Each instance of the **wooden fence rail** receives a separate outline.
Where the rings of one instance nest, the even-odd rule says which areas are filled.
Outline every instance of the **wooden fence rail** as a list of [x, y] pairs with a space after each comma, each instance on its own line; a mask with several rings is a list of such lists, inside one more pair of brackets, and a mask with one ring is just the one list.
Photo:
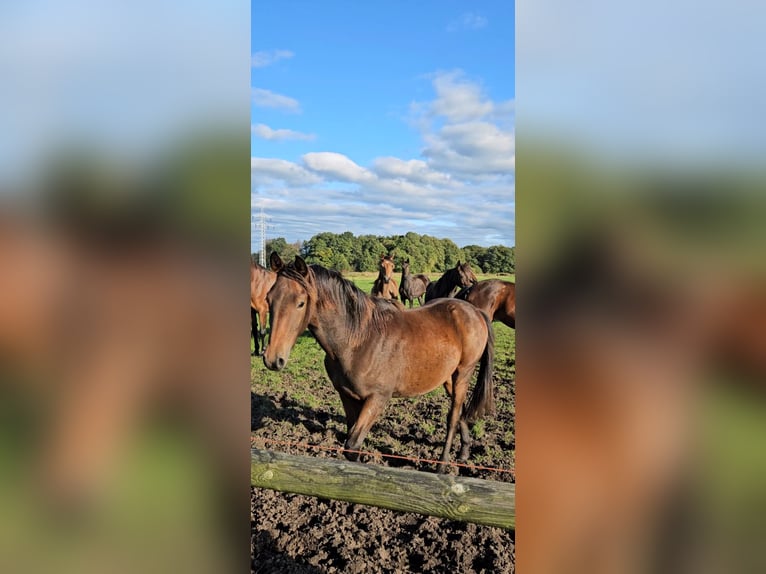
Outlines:
[[292, 455], [252, 448], [251, 453], [251, 482], [253, 486], [281, 491], [380, 507], [398, 511], [411, 512], [511, 529], [515, 528], [515, 484], [449, 475], [441, 475], [331, 459]]

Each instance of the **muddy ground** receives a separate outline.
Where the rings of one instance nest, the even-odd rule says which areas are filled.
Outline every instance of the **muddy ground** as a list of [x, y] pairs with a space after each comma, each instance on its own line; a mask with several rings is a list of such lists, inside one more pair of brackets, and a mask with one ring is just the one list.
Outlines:
[[[251, 537], [252, 571], [259, 573], [405, 572], [514, 573], [514, 531], [340, 502], [256, 489], [251, 490]], [[291, 364], [281, 373], [268, 373], [259, 358], [253, 360], [251, 395], [251, 429], [255, 446], [301, 455], [337, 458], [339, 453], [265, 441], [284, 441], [338, 448], [344, 444], [346, 429], [339, 397], [326, 377], [322, 364], [323, 354], [312, 338], [303, 336], [294, 350]], [[439, 457], [446, 432], [446, 416], [449, 402], [442, 388], [417, 399], [394, 399], [373, 427], [363, 447], [365, 451], [432, 459]], [[495, 363], [497, 414], [474, 427], [475, 438], [470, 463], [506, 469], [513, 469], [515, 442], [514, 429], [515, 407], [514, 393], [515, 357], [511, 346], [500, 343]], [[390, 459], [376, 454], [362, 457], [365, 464], [378, 464], [435, 472], [434, 464]], [[513, 482], [513, 474], [455, 467], [451, 473], [487, 479]], [[453, 457], [457, 455], [458, 444], [453, 446]]]

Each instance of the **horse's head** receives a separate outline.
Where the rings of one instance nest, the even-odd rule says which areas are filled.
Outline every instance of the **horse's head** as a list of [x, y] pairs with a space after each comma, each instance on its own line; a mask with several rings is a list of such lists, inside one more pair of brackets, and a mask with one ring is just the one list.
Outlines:
[[471, 285], [476, 284], [478, 281], [470, 266], [469, 262], [462, 263], [458, 262], [455, 269], [457, 270], [460, 278], [460, 283], [462, 287], [467, 287]]
[[390, 255], [382, 255], [379, 266], [379, 276], [386, 284], [390, 282], [393, 274], [395, 265], [393, 259]]
[[402, 262], [402, 271], [404, 275], [407, 275], [409, 273], [410, 265], [409, 260], [407, 260]]
[[302, 258], [296, 255], [294, 263], [285, 265], [277, 253], [272, 253], [270, 259], [271, 268], [278, 276], [267, 297], [269, 307], [271, 327], [269, 341], [263, 356], [265, 366], [271, 370], [280, 370], [285, 366], [291, 351], [298, 337], [307, 327], [312, 316], [316, 298], [316, 293], [313, 274]]

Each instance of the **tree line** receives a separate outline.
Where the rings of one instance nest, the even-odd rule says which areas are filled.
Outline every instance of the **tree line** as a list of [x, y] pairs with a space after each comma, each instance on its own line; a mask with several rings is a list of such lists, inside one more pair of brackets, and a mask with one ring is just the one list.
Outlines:
[[[515, 248], [498, 245], [487, 247], [470, 245], [460, 248], [452, 240], [409, 232], [404, 235], [378, 236], [374, 235], [355, 235], [348, 231], [340, 234], [325, 232], [317, 234], [308, 240], [291, 243], [280, 237], [266, 241], [266, 254], [276, 251], [285, 260], [293, 259], [295, 255], [300, 255], [309, 263], [315, 263], [344, 272], [353, 271], [377, 271], [381, 254], [391, 254], [397, 263], [397, 270], [401, 269], [400, 265], [403, 260], [409, 260], [413, 273], [426, 273], [443, 272], [455, 266], [458, 261], [468, 261], [476, 273], [515, 273]], [[254, 253], [253, 257], [257, 260], [259, 253]]]

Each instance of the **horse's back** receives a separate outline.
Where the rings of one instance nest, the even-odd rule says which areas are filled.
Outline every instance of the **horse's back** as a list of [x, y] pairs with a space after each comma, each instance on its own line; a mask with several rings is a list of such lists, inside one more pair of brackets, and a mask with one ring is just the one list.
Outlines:
[[515, 283], [496, 279], [489, 279], [478, 283], [462, 290], [455, 297], [466, 301], [487, 313], [492, 320], [498, 320], [510, 326], [515, 328]]
[[472, 369], [480, 360], [488, 343], [490, 328], [488, 318], [484, 318], [482, 312], [469, 303], [453, 299], [438, 299], [424, 306], [400, 311], [391, 317], [384, 336], [371, 341], [371, 349], [381, 365], [385, 364], [385, 371], [396, 383], [393, 396], [414, 396], [422, 394], [451, 379], [456, 371], [467, 368]]
[[265, 311], [267, 305], [266, 298], [269, 291], [276, 281], [277, 275], [272, 271], [261, 266], [257, 263], [251, 261], [250, 274], [251, 308]]
[[444, 335], [452, 332], [456, 337], [469, 338], [479, 335], [486, 330], [486, 324], [481, 310], [467, 302], [451, 298], [442, 298], [434, 300], [423, 306], [406, 311], [402, 314], [405, 321], [417, 327], [418, 335], [424, 339], [426, 345], [431, 336]]

